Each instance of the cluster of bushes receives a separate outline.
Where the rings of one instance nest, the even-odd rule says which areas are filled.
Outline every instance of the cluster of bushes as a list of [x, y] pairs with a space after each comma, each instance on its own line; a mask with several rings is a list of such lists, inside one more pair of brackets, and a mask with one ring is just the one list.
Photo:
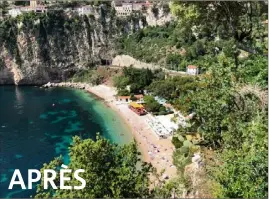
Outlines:
[[191, 158], [196, 151], [197, 153], [200, 149], [200, 145], [196, 145], [200, 142], [196, 140], [194, 135], [187, 135], [189, 137], [185, 137], [187, 136], [185, 135], [177, 135], [172, 138], [172, 142], [174, 145], [176, 149], [174, 153], [173, 160], [174, 164], [177, 166], [178, 172], [180, 172], [182, 175], [184, 172], [185, 166], [191, 163]]
[[[252, 34], [251, 31], [241, 33], [241, 38], [235, 35], [240, 35], [239, 33], [232, 35], [226, 34], [224, 33], [230, 31], [222, 25], [217, 25], [221, 20], [215, 23], [211, 22], [199, 24], [199, 18], [197, 18], [197, 26], [193, 26], [188, 25], [190, 19], [183, 20], [179, 23], [173, 22], [168, 23], [163, 26], [153, 27], [148, 27], [138, 31], [130, 35], [129, 34], [119, 39], [119, 53], [130, 55], [137, 59], [147, 62], [156, 63], [170, 69], [176, 70], [185, 71], [187, 65], [192, 64], [197, 65], [205, 71], [212, 65], [217, 64], [216, 56], [223, 52], [229, 58], [235, 59], [236, 65], [239, 65], [238, 60], [238, 48], [242, 48], [250, 52], [267, 52], [268, 49], [266, 40], [259, 31], [264, 33], [268, 30], [260, 25], [255, 20], [255, 26], [258, 26], [257, 29], [252, 31], [255, 36], [247, 37], [248, 34]], [[154, 6], [152, 9], [154, 13], [158, 13], [158, 9]], [[184, 49], [185, 53], [181, 55], [180, 50]], [[263, 10], [261, 6], [254, 8]], [[261, 20], [264, 20], [264, 16], [259, 16]], [[183, 6], [180, 12], [184, 11], [184, 6]], [[242, 25], [240, 20], [237, 25]], [[189, 16], [186, 12], [184, 16]], [[242, 38], [244, 38], [244, 42], [241, 42]], [[190, 9], [191, 13], [195, 11]], [[194, 17], [197, 13], [193, 13]], [[225, 19], [222, 23], [226, 23]], [[236, 18], [233, 20], [239, 20]]]
[[158, 102], [154, 97], [150, 95], [146, 95], [145, 97], [144, 95], [145, 108], [148, 112], [152, 112], [152, 114], [157, 115], [164, 115], [173, 113], [173, 111], [168, 110], [168, 109]]
[[[139, 69], [131, 67], [124, 67], [122, 73], [122, 75], [114, 77], [114, 85], [118, 90], [118, 95], [122, 95], [139, 94], [143, 93], [146, 86], [150, 85], [154, 80], [159, 80], [164, 79], [165, 75], [164, 74], [161, 70], [157, 70], [153, 71], [149, 69]], [[127, 86], [129, 87], [127, 90]]]
[[84, 82], [89, 83], [93, 85], [98, 85], [103, 83], [107, 80], [108, 80], [111, 75], [113, 72], [108, 69], [104, 67], [98, 67], [98, 69], [94, 69], [82, 70], [76, 73], [71, 79], [71, 81], [78, 82]]
[[[238, 197], [255, 196], [266, 196], [267, 179], [267, 175], [264, 175], [268, 168], [264, 160], [268, 158], [266, 150], [267, 144], [261, 140], [267, 140], [267, 131], [266, 122], [267, 108], [264, 107], [263, 102], [259, 95], [266, 92], [267, 84], [267, 58], [262, 55], [254, 54], [244, 58], [240, 58], [238, 51], [235, 46], [235, 40], [221, 40], [216, 43], [217, 47], [212, 43], [207, 41], [205, 46], [210, 46], [211, 52], [204, 54], [203, 47], [199, 42], [193, 42], [196, 46], [193, 53], [200, 53], [195, 61], [194, 54], [189, 56], [195, 64], [200, 63], [208, 73], [197, 77], [183, 76], [173, 77], [159, 80], [154, 78], [150, 84], [144, 88], [155, 96], [159, 96], [165, 98], [184, 114], [196, 112], [195, 117], [191, 120], [189, 126], [183, 130], [179, 130], [178, 135], [172, 140], [177, 149], [173, 156], [175, 164], [178, 170], [183, 172], [186, 165], [189, 164], [193, 153], [202, 147], [207, 150], [214, 150], [215, 154], [213, 162], [207, 165], [208, 173], [208, 177], [212, 182], [218, 186], [218, 196]], [[146, 110], [160, 112], [162, 108], [153, 97], [149, 97], [145, 96]], [[203, 142], [196, 143], [192, 140], [186, 139], [186, 136], [194, 132], [199, 133], [203, 138]], [[180, 56], [174, 55], [169, 58], [171, 63], [180, 60]], [[248, 91], [241, 90], [242, 85], [247, 85], [254, 90]], [[249, 183], [244, 182], [242, 176], [247, 179]], [[253, 186], [259, 182], [263, 182], [258, 186]], [[236, 168], [238, 173], [234, 173], [234, 168]], [[233, 187], [238, 187], [238, 193]], [[254, 89], [258, 84], [259, 88]], [[253, 156], [255, 150], [257, 154]]]

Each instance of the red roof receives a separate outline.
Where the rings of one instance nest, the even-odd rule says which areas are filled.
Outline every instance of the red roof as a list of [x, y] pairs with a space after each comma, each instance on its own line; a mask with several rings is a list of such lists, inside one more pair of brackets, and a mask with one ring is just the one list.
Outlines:
[[141, 94], [137, 95], [133, 95], [138, 99], [144, 98], [143, 97], [143, 95]]
[[199, 66], [192, 65], [188, 65], [187, 68], [192, 69], [197, 69], [198, 67]]

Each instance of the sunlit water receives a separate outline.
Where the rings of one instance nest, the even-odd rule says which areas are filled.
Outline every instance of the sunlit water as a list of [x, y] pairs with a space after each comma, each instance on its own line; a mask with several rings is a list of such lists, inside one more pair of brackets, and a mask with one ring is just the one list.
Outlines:
[[4, 198], [8, 197], [13, 198], [30, 197], [36, 190], [21, 190], [20, 186], [15, 185], [12, 191], [7, 189], [10, 182], [14, 169], [20, 169], [26, 184], [27, 182], [27, 169], [40, 169], [44, 162], [48, 162], [59, 155], [63, 155], [65, 163], [68, 163], [67, 148], [72, 140], [72, 136], [77, 135], [83, 138], [90, 138], [95, 139], [96, 132], [100, 132], [100, 134], [113, 142], [120, 144], [129, 143], [132, 139], [129, 129], [113, 110], [108, 107], [94, 96], [84, 91], [64, 88], [42, 89], [35, 87], [0, 86], [0, 198]]

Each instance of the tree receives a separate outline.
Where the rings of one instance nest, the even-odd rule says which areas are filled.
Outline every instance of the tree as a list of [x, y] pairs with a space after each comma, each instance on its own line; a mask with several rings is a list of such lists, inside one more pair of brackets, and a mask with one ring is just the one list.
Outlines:
[[114, 86], [118, 89], [125, 89], [126, 87], [129, 83], [129, 78], [124, 76], [116, 76], [113, 78]]
[[134, 95], [133, 93], [130, 97], [130, 100], [134, 101], [138, 100], [137, 99]]
[[[226, 143], [223, 150], [219, 151], [218, 158], [222, 165], [215, 165], [213, 172], [213, 178], [219, 182], [222, 187], [222, 190], [225, 197], [234, 198], [268, 198], [268, 173], [267, 175], [268, 167], [267, 163], [268, 155], [267, 150], [268, 146], [267, 142], [268, 136], [267, 131], [268, 133], [266, 116], [256, 115], [251, 122], [245, 124], [239, 119], [240, 122], [237, 122], [236, 132], [228, 130], [225, 134], [224, 138]], [[231, 139], [237, 139], [237, 145], [229, 144]], [[239, 138], [236, 134], [242, 135]], [[235, 129], [231, 126], [231, 130]]]
[[[172, 13], [180, 18], [180, 24], [184, 27], [196, 27], [198, 32], [202, 32], [207, 26], [207, 29], [211, 29], [211, 35], [216, 36], [221, 36], [221, 38], [226, 39], [232, 37], [238, 42], [240, 42], [240, 48], [244, 48], [250, 52], [253, 52], [253, 49], [247, 47], [246, 43], [256, 40], [256, 37], [262, 37], [259, 32], [263, 29], [260, 24], [262, 19], [267, 15], [267, 7], [264, 1], [250, 2], [236, 1], [232, 2], [218, 1], [207, 1], [209, 2], [202, 1], [192, 2], [174, 1], [171, 7]], [[217, 32], [222, 34], [218, 35]], [[260, 31], [253, 31], [258, 30]]]
[[137, 83], [134, 83], [130, 84], [130, 92], [133, 93], [141, 93], [143, 88], [141, 84]]
[[8, 13], [8, 9], [9, 3], [7, 1], [3, 1], [2, 3], [1, 1], [0, 7], [2, 12], [2, 16], [4, 16]]
[[176, 89], [176, 84], [174, 82], [167, 80], [163, 80], [161, 81], [157, 81], [153, 82], [149, 87], [146, 88], [150, 91], [153, 92], [154, 95], [162, 97], [166, 99], [171, 99]]
[[163, 98], [168, 100], [172, 100], [176, 99], [181, 96], [183, 96], [187, 93], [191, 91], [193, 91], [200, 87], [199, 86], [198, 81], [195, 81], [194, 77], [189, 77], [180, 76], [176, 77], [168, 78], [167, 79], [159, 81], [154, 81], [146, 88], [155, 95]]
[[[86, 188], [79, 190], [72, 190], [60, 189], [54, 190], [50, 189], [46, 190], [43, 189], [43, 182], [38, 186], [36, 198], [100, 198], [108, 197], [110, 198], [145, 197], [149, 197], [149, 188], [148, 190], [149, 180], [148, 175], [151, 170], [151, 166], [143, 162], [140, 169], [137, 168], [137, 163], [140, 161], [138, 157], [139, 153], [136, 148], [136, 144], [132, 143], [128, 145], [120, 146], [111, 143], [107, 140], [97, 135], [96, 142], [90, 139], [82, 140], [77, 136], [73, 138], [73, 142], [69, 150], [70, 163], [68, 164], [68, 168], [73, 170], [80, 169], [84, 169], [85, 171], [81, 177], [86, 180]], [[48, 164], [45, 164], [41, 171], [42, 172], [47, 168], [58, 170], [61, 163], [61, 158], [57, 158]], [[71, 176], [71, 181], [66, 182], [66, 185], [81, 185], [74, 177]], [[59, 182], [57, 179], [57, 185], [59, 188]]]
[[211, 146], [215, 147], [219, 147], [221, 144], [222, 130], [225, 129], [225, 123], [223, 123], [224, 120], [231, 111], [235, 110], [235, 104], [234, 100], [232, 87], [233, 83], [232, 78], [231, 68], [224, 68], [220, 66], [220, 67], [212, 69], [212, 73], [208, 77], [204, 79], [206, 87], [196, 90], [198, 91], [191, 96], [191, 103], [192, 108], [196, 114], [195, 120], [200, 124], [198, 130], [210, 144]]
[[[190, 93], [186, 95], [191, 101], [189, 105], [196, 114], [194, 118], [191, 120], [192, 124], [191, 129], [185, 128], [185, 132], [197, 132], [201, 133], [206, 141], [205, 146], [213, 147], [218, 156], [214, 158], [215, 165], [207, 164], [211, 178], [215, 180], [221, 188], [218, 197], [245, 198], [266, 198], [268, 195], [267, 191], [268, 181], [267, 171], [268, 166], [265, 160], [269, 157], [266, 151], [268, 146], [267, 141], [267, 118], [266, 120], [267, 111], [263, 110], [259, 99], [250, 93], [246, 95], [242, 95], [238, 86], [236, 77], [238, 72], [233, 70], [234, 64], [223, 53], [219, 58], [219, 65], [211, 67], [211, 72], [201, 79], [204, 85], [203, 87], [198, 89], [195, 93]], [[189, 160], [184, 156], [182, 150], [177, 149], [174, 155], [174, 163], [179, 170], [183, 170]], [[174, 141], [177, 146], [178, 142]]]
[[239, 65], [239, 71], [238, 76], [239, 80], [245, 83], [250, 83], [254, 85], [258, 85], [262, 88], [267, 88], [268, 86], [268, 77], [267, 79], [268, 73], [268, 69], [267, 65], [268, 61], [266, 57], [262, 56], [251, 56], [246, 60], [242, 61]]
[[[202, 24], [207, 25], [212, 25], [213, 28], [220, 26], [224, 26], [223, 27], [229, 35], [233, 36], [236, 40], [241, 41], [245, 38], [251, 35], [257, 19], [257, 17], [261, 17], [267, 11], [266, 6], [264, 2], [237, 2], [239, 1], [231, 2], [190, 2], [174, 1], [172, 5], [172, 13], [182, 18], [181, 22], [185, 24], [189, 23], [190, 26]], [[209, 22], [208, 19], [212, 19]]]
[[104, 77], [98, 73], [96, 72], [95, 72], [91, 75], [90, 82], [94, 85], [98, 85], [102, 83], [104, 79]]
[[159, 8], [155, 5], [154, 4], [151, 10], [155, 17], [156, 19], [158, 17], [159, 13]]
[[119, 89], [117, 95], [120, 96], [129, 96], [130, 94], [130, 92], [126, 89]]
[[155, 100], [153, 96], [151, 96], [147, 95], [149, 96], [144, 96], [145, 106], [146, 110], [150, 112], [159, 112], [161, 105]]
[[13, 3], [17, 6], [25, 6], [30, 5], [30, 2], [28, 1], [16, 1]]
[[119, 89], [123, 89], [128, 85], [130, 85], [130, 92], [133, 93], [141, 93], [143, 89], [147, 86], [153, 81], [154, 77], [153, 72], [149, 69], [137, 69], [132, 67], [126, 68], [128, 67], [124, 67], [123, 70], [123, 75], [114, 78], [114, 82], [115, 86]]
[[162, 7], [164, 14], [166, 14], [166, 15], [170, 13], [170, 9], [169, 4], [165, 3]]

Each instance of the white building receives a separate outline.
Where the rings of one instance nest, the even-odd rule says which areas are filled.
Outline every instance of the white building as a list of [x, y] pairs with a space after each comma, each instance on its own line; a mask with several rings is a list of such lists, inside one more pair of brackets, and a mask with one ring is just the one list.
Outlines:
[[47, 10], [46, 6], [43, 5], [41, 1], [31, 0], [30, 1], [30, 6], [22, 7], [20, 8], [22, 9], [26, 12], [30, 12], [33, 11], [37, 13], [43, 13], [47, 11]]
[[47, 11], [47, 8], [45, 6], [41, 5], [36, 5], [38, 6], [32, 7], [33, 6], [20, 7], [21, 12], [33, 12], [31, 11], [38, 13], [43, 13]]
[[79, 7], [75, 9], [78, 13], [80, 15], [87, 15], [95, 13], [94, 12], [93, 7], [91, 6], [81, 6], [83, 7]]
[[15, 17], [21, 14], [22, 14], [22, 12], [20, 8], [21, 7], [16, 7], [14, 8], [13, 8], [9, 10], [8, 11], [8, 15], [12, 16], [10, 17]]
[[15, 17], [25, 12], [33, 12], [31, 11], [38, 13], [43, 13], [47, 11], [47, 10], [46, 6], [42, 5], [43, 4], [38, 4], [38, 2], [33, 0], [31, 1], [30, 2], [30, 6], [20, 6], [14, 7], [9, 10], [8, 9], [8, 13], [11, 17]]
[[39, 3], [35, 0], [30, 0], [30, 7], [36, 7], [38, 4]]
[[118, 16], [126, 16], [130, 15], [133, 11], [140, 11], [150, 6], [150, 3], [147, 1], [135, 2], [137, 1], [131, 2], [133, 1], [113, 1], [112, 3], [112, 7], [114, 7]]
[[199, 70], [197, 66], [192, 65], [188, 65], [187, 68], [187, 73], [191, 75], [197, 75], [199, 72]]
[[145, 4], [143, 3], [133, 3], [132, 7], [133, 11], [140, 11], [145, 8]]
[[117, 15], [124, 16], [130, 15], [131, 14], [133, 10], [132, 8], [132, 6], [133, 8], [132, 3], [123, 3], [119, 6], [115, 6], [115, 8]]

